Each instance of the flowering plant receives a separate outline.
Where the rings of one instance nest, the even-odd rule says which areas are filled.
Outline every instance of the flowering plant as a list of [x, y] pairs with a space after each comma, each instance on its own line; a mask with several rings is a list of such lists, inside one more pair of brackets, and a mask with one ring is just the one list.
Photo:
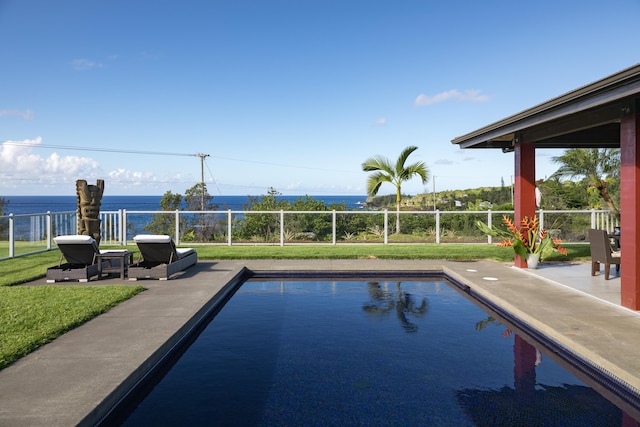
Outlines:
[[520, 228], [516, 227], [512, 220], [505, 215], [502, 219], [507, 228], [507, 231], [497, 229], [488, 226], [480, 221], [476, 224], [485, 234], [504, 239], [498, 246], [512, 246], [516, 254], [525, 259], [528, 254], [540, 254], [541, 257], [549, 252], [556, 251], [564, 255], [568, 255], [566, 249], [560, 245], [563, 241], [560, 239], [552, 239], [545, 229], [540, 229], [539, 222], [537, 216], [530, 218], [525, 216], [521, 221]]

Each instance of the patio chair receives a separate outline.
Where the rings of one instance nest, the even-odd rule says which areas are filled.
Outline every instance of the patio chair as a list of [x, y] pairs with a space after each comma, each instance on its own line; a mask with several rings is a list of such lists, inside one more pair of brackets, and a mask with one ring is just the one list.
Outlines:
[[[58, 266], [52, 267], [47, 269], [46, 279], [47, 283], [76, 280], [80, 282], [87, 282], [92, 276], [99, 276], [101, 270], [98, 261], [98, 256], [100, 252], [96, 241], [93, 237], [84, 235], [67, 235], [63, 236], [58, 236], [53, 239], [61, 253], [60, 260]], [[64, 258], [67, 263], [62, 263]]]
[[604, 264], [605, 281], [609, 279], [611, 265], [616, 264], [616, 272], [618, 273], [620, 269], [620, 251], [613, 251], [611, 245], [610, 239], [606, 230], [589, 229], [589, 239], [592, 262], [591, 275], [594, 276], [600, 271], [600, 263]]
[[150, 279], [168, 280], [170, 276], [191, 266], [197, 264], [197, 254], [195, 250], [191, 248], [176, 248], [175, 244], [171, 237], [167, 235], [138, 235], [133, 238], [140, 251], [142, 259], [129, 267], [128, 275], [130, 280], [135, 280], [143, 278]]

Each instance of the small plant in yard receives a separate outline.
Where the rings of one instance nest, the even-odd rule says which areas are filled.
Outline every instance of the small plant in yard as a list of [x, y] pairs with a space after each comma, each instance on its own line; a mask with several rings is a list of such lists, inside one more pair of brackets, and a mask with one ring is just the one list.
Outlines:
[[348, 232], [345, 231], [344, 236], [344, 240], [349, 241], [358, 239], [357, 238], [357, 234]]
[[521, 221], [519, 229], [510, 218], [505, 215], [502, 219], [508, 230], [501, 230], [494, 227], [490, 227], [481, 221], [477, 221], [478, 228], [488, 235], [495, 237], [502, 238], [502, 242], [497, 246], [509, 246], [513, 247], [515, 253], [521, 257], [526, 259], [529, 254], [539, 254], [541, 258], [546, 255], [552, 252], [557, 252], [566, 256], [567, 252], [566, 249], [560, 245], [563, 241], [559, 239], [552, 239], [545, 229], [540, 228], [539, 220], [537, 216], [531, 218], [526, 216]]
[[384, 230], [382, 229], [377, 225], [373, 226], [375, 227], [369, 227], [368, 232], [377, 238], [380, 238], [384, 237]]
[[284, 237], [285, 241], [291, 241], [295, 239], [296, 235], [296, 234], [294, 231], [286, 230], [284, 232]]
[[457, 237], [457, 233], [456, 230], [443, 230], [442, 235], [443, 238], [454, 239], [458, 238]]

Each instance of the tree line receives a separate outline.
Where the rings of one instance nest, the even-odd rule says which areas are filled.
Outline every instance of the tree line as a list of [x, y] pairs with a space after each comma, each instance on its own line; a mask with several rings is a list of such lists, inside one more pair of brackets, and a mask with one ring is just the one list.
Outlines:
[[[395, 163], [381, 156], [370, 157], [362, 165], [363, 171], [370, 172], [367, 183], [369, 197], [366, 209], [385, 209], [395, 207], [397, 212], [395, 225], [389, 225], [392, 232], [405, 234], [428, 233], [433, 227], [429, 216], [413, 217], [404, 215], [401, 224], [399, 211], [442, 210], [513, 210], [513, 186], [484, 187], [462, 190], [442, 191], [436, 194], [422, 194], [415, 196], [402, 195], [401, 184], [417, 176], [425, 183], [431, 174], [423, 161], [405, 166], [408, 158], [418, 147], [406, 147]], [[542, 195], [540, 208], [547, 210], [609, 209], [619, 217], [619, 149], [572, 149], [553, 159], [561, 166], [552, 176], [536, 183]], [[258, 213], [258, 211], [327, 211], [327, 215], [297, 213], [287, 215], [285, 240], [328, 240], [332, 234], [331, 211], [347, 211], [345, 203], [327, 204], [308, 195], [293, 201], [284, 200], [276, 189], [270, 188], [265, 195], [250, 197], [243, 210], [257, 212], [233, 217], [232, 230], [234, 241], [279, 241], [281, 227], [279, 214], [273, 213]], [[168, 214], [176, 210], [201, 211], [204, 200], [204, 211], [218, 210], [204, 183], [198, 183], [186, 191], [184, 196], [167, 191], [160, 202], [163, 213], [155, 214], [145, 230], [155, 234], [175, 234], [175, 216]], [[180, 216], [181, 241], [225, 241], [229, 229], [226, 216], [198, 213]], [[337, 219], [336, 234], [346, 240], [380, 237], [384, 225], [380, 215], [339, 215]], [[450, 226], [452, 230], [472, 230], [475, 219], [455, 217], [444, 221], [453, 221], [457, 224], [443, 224], [444, 228]], [[385, 182], [395, 186], [395, 194], [379, 197], [377, 193]]]
[[[367, 186], [369, 198], [368, 204], [376, 208], [390, 207], [394, 199], [397, 210], [425, 209], [454, 210], [509, 210], [513, 209], [513, 188], [502, 183], [501, 187], [484, 187], [464, 190], [442, 191], [435, 194], [421, 194], [413, 197], [401, 195], [401, 184], [418, 176], [424, 185], [430, 179], [430, 171], [422, 161], [405, 167], [408, 156], [418, 148], [411, 146], [402, 151], [395, 164], [381, 156], [375, 156], [366, 160], [362, 165], [363, 171], [372, 172], [368, 177]], [[536, 184], [542, 195], [540, 208], [558, 210], [575, 209], [609, 209], [619, 220], [620, 182], [620, 149], [567, 149], [562, 155], [551, 158], [560, 167], [547, 180], [539, 180]], [[387, 196], [377, 197], [381, 185], [386, 182], [394, 185], [396, 194]]]

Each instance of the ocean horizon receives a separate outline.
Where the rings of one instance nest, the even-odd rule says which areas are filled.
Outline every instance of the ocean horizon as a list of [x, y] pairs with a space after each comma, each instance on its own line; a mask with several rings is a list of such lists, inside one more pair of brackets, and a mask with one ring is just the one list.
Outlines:
[[[60, 196], [42, 195], [40, 196], [0, 196], [9, 202], [4, 207], [4, 215], [38, 214], [49, 212], [64, 212], [77, 211], [77, 196]], [[101, 212], [122, 210], [123, 209], [130, 211], [154, 211], [161, 210], [160, 203], [162, 195], [156, 196], [104, 195], [101, 202]], [[344, 202], [348, 210], [356, 210], [362, 207], [362, 203], [367, 199], [367, 195], [324, 195], [320, 196], [308, 196], [316, 200], [321, 201], [326, 205]], [[233, 196], [213, 195], [213, 204], [217, 206], [216, 210], [244, 210], [250, 198], [261, 197], [265, 195], [255, 196]], [[295, 196], [280, 195], [278, 199], [294, 201], [307, 196]]]

